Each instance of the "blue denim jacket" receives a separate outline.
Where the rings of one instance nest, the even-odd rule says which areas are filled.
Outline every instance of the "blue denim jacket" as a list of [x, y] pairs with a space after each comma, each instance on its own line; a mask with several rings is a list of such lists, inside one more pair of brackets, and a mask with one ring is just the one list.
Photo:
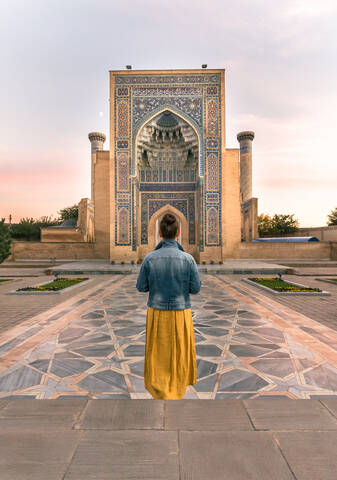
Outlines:
[[190, 293], [195, 294], [199, 292], [201, 288], [201, 283], [196, 263], [192, 255], [179, 249], [178, 244], [175, 240], [167, 239], [163, 241], [161, 248], [148, 253], [145, 257], [141, 265], [136, 287], [139, 292], [149, 292], [147, 306], [157, 309], [164, 310], [183, 310], [191, 307], [190, 298]]

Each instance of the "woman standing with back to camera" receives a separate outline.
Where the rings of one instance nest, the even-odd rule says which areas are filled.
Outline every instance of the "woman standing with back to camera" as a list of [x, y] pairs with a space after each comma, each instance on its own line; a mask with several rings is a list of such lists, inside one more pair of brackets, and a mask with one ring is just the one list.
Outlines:
[[144, 379], [145, 387], [155, 399], [181, 399], [185, 396], [186, 386], [195, 384], [197, 371], [194, 333], [190, 299], [190, 295], [200, 292], [201, 284], [196, 263], [193, 257], [185, 251], [176, 240], [180, 233], [177, 218], [172, 214], [166, 213], [159, 224], [159, 233], [163, 241], [157, 246], [155, 250], [146, 255], [142, 263], [137, 282], [137, 290], [141, 292], [149, 292], [146, 322], [146, 340], [144, 370]]

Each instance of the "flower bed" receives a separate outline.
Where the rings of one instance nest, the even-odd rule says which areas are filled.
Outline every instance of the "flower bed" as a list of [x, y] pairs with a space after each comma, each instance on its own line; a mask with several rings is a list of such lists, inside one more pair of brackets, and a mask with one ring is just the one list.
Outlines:
[[278, 292], [323, 292], [319, 288], [315, 288], [300, 286], [299, 285], [284, 281], [277, 278], [260, 278], [250, 278], [248, 279], [259, 284], [265, 286]]
[[42, 291], [40, 292], [58, 291], [64, 289], [78, 283], [79, 283], [89, 279], [87, 278], [57, 278], [59, 279], [53, 281], [46, 284], [29, 287], [24, 287], [16, 290], [17, 292], [22, 291]]
[[13, 279], [0, 279], [0, 282], [4, 282], [12, 280]]
[[330, 296], [331, 293], [317, 288], [313, 288], [293, 282], [288, 282], [278, 278], [260, 277], [255, 277], [253, 278], [242, 278], [241, 280], [246, 283], [253, 285], [258, 288], [277, 296], [281, 295], [290, 296], [294, 295], [309, 296]]

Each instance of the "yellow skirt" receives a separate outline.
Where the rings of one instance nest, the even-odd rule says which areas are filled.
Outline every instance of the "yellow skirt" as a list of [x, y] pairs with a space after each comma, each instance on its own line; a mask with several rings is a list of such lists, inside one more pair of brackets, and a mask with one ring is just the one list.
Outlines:
[[185, 394], [186, 386], [195, 384], [197, 373], [195, 343], [192, 314], [190, 308], [182, 310], [161, 310], [148, 307], [146, 321], [146, 340], [144, 370], [144, 383], [146, 388], [155, 399], [182, 399]]

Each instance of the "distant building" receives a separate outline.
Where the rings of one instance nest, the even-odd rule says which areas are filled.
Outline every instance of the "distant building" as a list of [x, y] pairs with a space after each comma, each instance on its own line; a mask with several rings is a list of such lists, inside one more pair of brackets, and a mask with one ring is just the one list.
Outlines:
[[181, 231], [178, 241], [198, 260], [221, 260], [233, 256], [242, 240], [250, 241], [257, 236], [257, 199], [252, 197], [252, 141], [255, 134], [250, 131], [240, 132], [237, 137], [241, 148], [227, 149], [225, 130], [225, 73], [224, 69], [210, 70], [110, 71], [110, 150], [102, 150], [106, 137], [102, 132], [91, 132], [89, 136], [91, 147], [91, 199], [81, 199], [78, 224], [80, 231], [70, 236], [69, 229], [43, 228], [41, 241], [73, 241], [81, 234], [86, 241], [94, 241], [94, 257], [115, 260], [143, 258], [159, 242], [158, 227], [162, 217], [167, 211], [177, 215]]

